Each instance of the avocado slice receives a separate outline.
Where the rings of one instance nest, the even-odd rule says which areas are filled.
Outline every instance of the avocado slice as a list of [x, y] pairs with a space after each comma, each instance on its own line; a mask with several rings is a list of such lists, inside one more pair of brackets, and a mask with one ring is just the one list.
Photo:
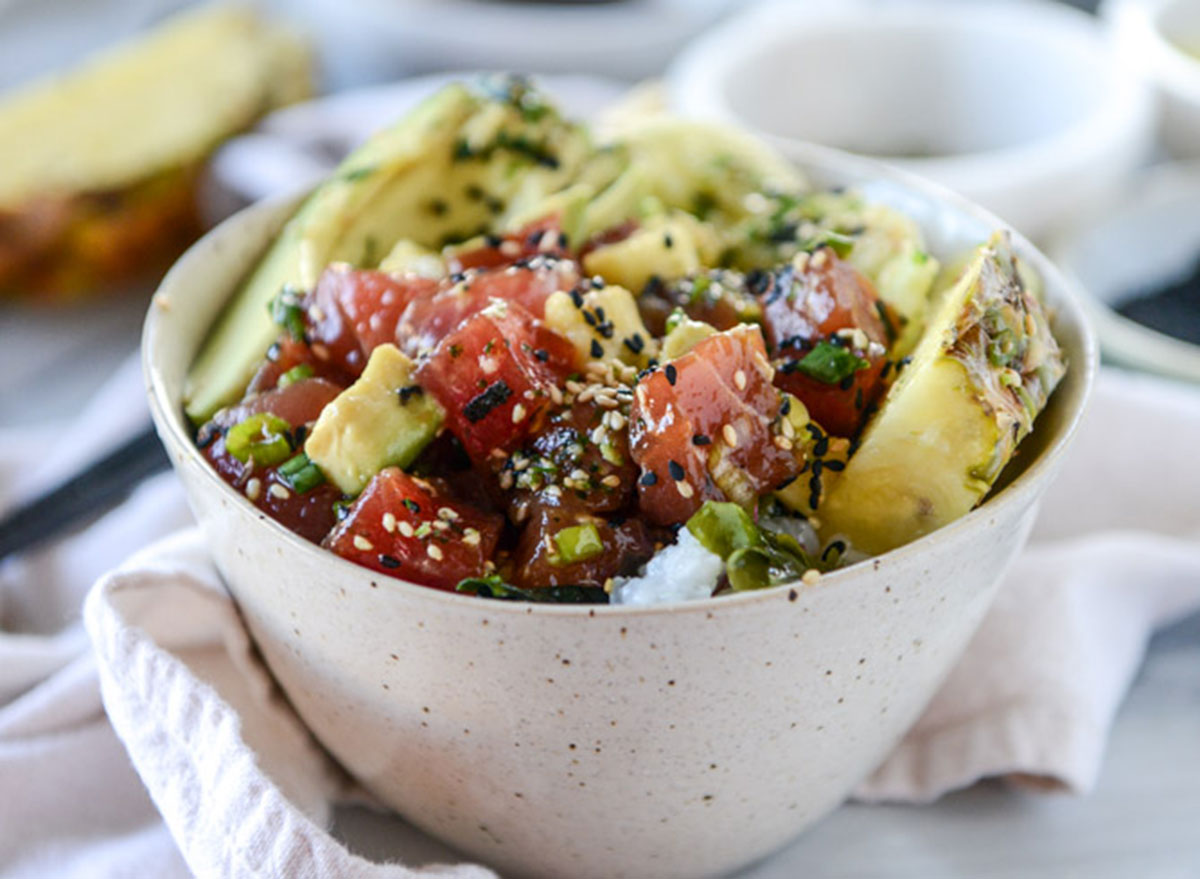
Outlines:
[[356, 382], [340, 394], [323, 409], [305, 444], [305, 452], [327, 477], [347, 494], [358, 495], [377, 472], [389, 466], [407, 467], [440, 430], [444, 417], [443, 408], [412, 379], [413, 362], [393, 345], [386, 344], [374, 349], [362, 374]]
[[566, 186], [591, 149], [584, 129], [565, 122], [519, 78], [504, 78], [482, 93], [462, 85], [450, 85], [419, 105], [406, 119], [379, 133], [347, 158], [299, 209], [219, 319], [191, 369], [184, 391], [185, 411], [194, 422], [203, 422], [222, 406], [237, 400], [278, 331], [268, 315], [268, 302], [285, 286], [310, 290], [323, 268], [335, 260], [373, 267], [401, 238], [430, 249], [503, 225], [505, 214], [527, 210], [529, 205]]

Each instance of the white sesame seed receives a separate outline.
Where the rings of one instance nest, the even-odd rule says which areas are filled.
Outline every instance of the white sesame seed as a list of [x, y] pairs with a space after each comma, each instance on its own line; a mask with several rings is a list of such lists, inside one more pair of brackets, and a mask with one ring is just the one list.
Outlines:
[[581, 403], [587, 403], [595, 396], [596, 390], [596, 385], [589, 385], [582, 390], [577, 396], [577, 401]]
[[512, 423], [518, 423], [523, 420], [526, 414], [526, 410], [523, 404], [519, 403], [514, 406], [512, 413]]
[[246, 496], [252, 501], [256, 501], [259, 497], [261, 493], [261, 481], [257, 478], [251, 478], [247, 483], [245, 489]]
[[269, 494], [279, 499], [284, 500], [288, 499], [291, 495], [288, 489], [284, 486], [274, 482], [268, 489]]
[[370, 551], [374, 549], [373, 544], [366, 538], [360, 535], [354, 535], [352, 543], [355, 548], [362, 551]]
[[386, 512], [382, 518], [382, 524], [385, 530], [389, 533], [394, 533], [397, 523], [395, 516], [390, 512]]
[[462, 538], [464, 543], [470, 546], [478, 546], [481, 542], [481, 537], [480, 532], [476, 529], [469, 527], [464, 530]]
[[820, 580], [821, 576], [820, 571], [814, 568], [809, 568], [803, 575], [801, 579], [804, 584], [811, 586], [816, 584]]
[[450, 524], [446, 521], [439, 519], [431, 522], [432, 528], [438, 531], [445, 531], [450, 528]]
[[313, 304], [309, 309], [309, 313], [313, 320], [317, 323], [324, 321], [327, 315], [319, 305]]
[[438, 517], [447, 521], [455, 521], [459, 518], [459, 514], [454, 509], [444, 506], [439, 508], [437, 512]]
[[781, 419], [781, 430], [783, 435], [789, 439], [793, 439], [795, 435], [795, 429], [790, 419], [786, 416]]
[[499, 484], [503, 490], [510, 490], [513, 486], [514, 478], [511, 472], [505, 472], [501, 473], [499, 480]]
[[551, 385], [549, 388], [549, 395], [553, 403], [557, 406], [562, 405], [563, 401], [563, 395], [561, 390], [555, 385]]
[[792, 450], [793, 444], [791, 440], [784, 436], [776, 436], [773, 440], [775, 446], [781, 450], [786, 451]]
[[736, 448], [738, 444], [738, 435], [736, 429], [730, 424], [725, 424], [722, 429], [722, 435], [726, 445], [732, 448]]
[[610, 474], [601, 480], [602, 484], [608, 487], [615, 488], [620, 485], [620, 478], [615, 474]]
[[609, 426], [611, 430], [618, 431], [624, 427], [626, 423], [625, 417], [619, 412], [615, 411], [609, 413]]
[[401, 521], [397, 523], [397, 529], [402, 536], [409, 538], [413, 537], [415, 533], [413, 526], [408, 521]]
[[588, 478], [588, 474], [582, 469], [576, 468], [570, 473], [569, 478], [574, 481], [579, 482], [586, 482]]
[[322, 360], [328, 360], [330, 356], [330, 352], [326, 346], [320, 343], [315, 343], [310, 346], [310, 349], [315, 356]]
[[799, 273], [803, 273], [807, 270], [809, 262], [809, 253], [805, 251], [801, 251], [793, 257], [792, 264], [795, 271]]
[[507, 257], [512, 257], [518, 255], [520, 252], [520, 245], [515, 241], [510, 239], [502, 242], [499, 247], [499, 250], [501, 254]]
[[444, 555], [441, 549], [436, 545], [431, 543], [427, 547], [427, 555], [432, 559], [439, 561], [443, 559]]
[[601, 445], [606, 440], [607, 436], [603, 425], [601, 425], [592, 430], [589, 436], [590, 441], [597, 445]]
[[682, 497], [689, 500], [695, 492], [689, 482], [679, 480], [675, 482], [677, 490]]
[[813, 254], [810, 261], [813, 268], [818, 269], [822, 268], [828, 261], [828, 252], [825, 248], [821, 248]]
[[745, 372], [739, 368], [734, 375], [734, 383], [738, 390], [745, 390], [747, 384], [747, 380]]

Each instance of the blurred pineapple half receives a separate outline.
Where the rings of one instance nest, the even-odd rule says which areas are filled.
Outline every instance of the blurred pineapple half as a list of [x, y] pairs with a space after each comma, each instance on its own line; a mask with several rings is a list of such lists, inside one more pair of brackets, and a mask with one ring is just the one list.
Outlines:
[[223, 140], [248, 128], [267, 111], [310, 95], [313, 83], [309, 48], [292, 35], [240, 7], [214, 6], [176, 16], [140, 39], [93, 58], [71, 72], [29, 85], [0, 98], [0, 297], [45, 301], [68, 301], [158, 273], [202, 231], [197, 201], [198, 185], [206, 158]]

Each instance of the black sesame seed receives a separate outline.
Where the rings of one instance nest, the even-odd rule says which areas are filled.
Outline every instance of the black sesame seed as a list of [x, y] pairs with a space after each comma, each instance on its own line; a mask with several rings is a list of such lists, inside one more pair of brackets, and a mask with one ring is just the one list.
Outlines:
[[707, 436], [703, 434], [695, 434], [692, 438], [692, 443], [697, 446], [706, 446], [711, 443], [711, 439]]
[[894, 363], [890, 360], [886, 360], [884, 363], [880, 373], [880, 380], [886, 380]]
[[533, 353], [535, 358], [539, 361], [543, 363], [547, 362], [549, 358], [549, 353], [546, 349], [542, 349], [535, 349]]
[[582, 311], [582, 316], [589, 326], [595, 327], [597, 324], [597, 316], [592, 312], [586, 309]]
[[576, 308], [582, 308], [583, 304], [583, 299], [582, 295], [578, 289], [574, 289], [570, 291], [571, 299]]
[[407, 405], [410, 399], [414, 396], [420, 395], [424, 393], [423, 389], [420, 385], [415, 384], [399, 388], [397, 391], [398, 398], [401, 405]]
[[655, 485], [657, 482], [657, 475], [652, 471], [647, 471], [640, 479], [641, 485], [649, 487]]
[[677, 377], [677, 372], [676, 367], [672, 364], [668, 363], [664, 368], [664, 372], [669, 384], [673, 387], [676, 383]]
[[644, 348], [644, 341], [639, 333], [635, 333], [633, 336], [623, 339], [623, 343], [633, 354], [640, 354]]
[[852, 374], [842, 379], [839, 383], [839, 388], [844, 391], [848, 390], [854, 385], [854, 375]]
[[673, 240], [671, 234], [665, 234], [663, 239], [663, 243], [665, 248], [670, 249], [673, 247]]
[[860, 387], [856, 389], [855, 400], [854, 404], [857, 411], [861, 411], [863, 407], [864, 403], [862, 388]]
[[378, 558], [380, 565], [386, 568], [393, 569], [400, 567], [400, 561], [396, 558], [388, 554], [380, 554]]
[[593, 339], [590, 346], [590, 353], [593, 358], [601, 358], [603, 355], [603, 348], [597, 340]]
[[601, 306], [597, 306], [595, 310], [595, 314], [600, 322], [606, 322], [607, 319], [604, 308]]
[[789, 476], [776, 485], [776, 490], [783, 490], [793, 483], [798, 476], [794, 474]]
[[671, 459], [668, 463], [668, 469], [672, 479], [678, 481], [684, 479], [685, 473], [681, 465]]
[[829, 436], [823, 436], [817, 440], [813, 447], [813, 454], [818, 458], [822, 458], [828, 453], [829, 445]]
[[842, 472], [845, 468], [845, 462], [833, 459], [823, 461], [823, 466], [825, 470], [836, 472]]
[[614, 334], [614, 325], [610, 322], [605, 321], [597, 326], [597, 331], [604, 339], [611, 339]]

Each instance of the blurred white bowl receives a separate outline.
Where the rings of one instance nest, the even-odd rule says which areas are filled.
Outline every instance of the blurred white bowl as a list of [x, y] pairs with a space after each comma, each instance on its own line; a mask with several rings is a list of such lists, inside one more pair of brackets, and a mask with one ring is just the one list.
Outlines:
[[1154, 107], [1147, 87], [1116, 60], [1100, 23], [1075, 10], [1047, 2], [899, 3], [882, 6], [845, 2], [834, 5], [767, 4], [713, 30], [681, 54], [667, 75], [672, 107], [685, 113], [739, 123], [759, 132], [785, 152], [794, 152], [797, 142], [813, 141], [876, 157], [941, 183], [986, 206], [1028, 236], [1041, 236], [1100, 205], [1150, 150]]
[[1111, 0], [1103, 5], [1101, 13], [1114, 25], [1117, 42], [1123, 52], [1142, 73], [1156, 85], [1161, 102], [1161, 133], [1163, 144], [1169, 153], [1180, 158], [1200, 158], [1200, 0]]
[[1116, 206], [1082, 227], [1054, 251], [1055, 262], [1069, 275], [1073, 275], [1087, 294], [1084, 299], [1106, 359], [1163, 375], [1200, 382], [1200, 347], [1159, 332], [1121, 315], [1115, 309], [1120, 303], [1178, 280], [1192, 270], [1200, 256], [1200, 162], [1160, 166], [1147, 173]]
[[631, 80], [659, 74], [685, 42], [713, 23], [734, 0], [628, 0], [604, 2], [524, 2], [516, 0], [287, 0], [289, 13], [307, 21], [320, 47], [325, 64], [336, 86], [347, 87], [424, 72], [483, 69], [603, 75]]

